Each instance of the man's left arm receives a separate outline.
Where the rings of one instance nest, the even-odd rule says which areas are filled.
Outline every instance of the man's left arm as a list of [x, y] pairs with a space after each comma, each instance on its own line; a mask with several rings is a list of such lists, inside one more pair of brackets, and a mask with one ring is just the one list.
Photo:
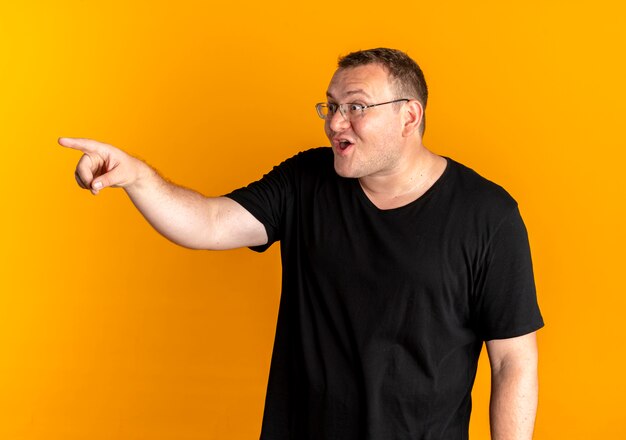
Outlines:
[[490, 418], [491, 435], [493, 440], [532, 440], [538, 399], [538, 376], [537, 372], [538, 352], [535, 332], [521, 336], [505, 339], [496, 339], [485, 342], [491, 367], [491, 385]]

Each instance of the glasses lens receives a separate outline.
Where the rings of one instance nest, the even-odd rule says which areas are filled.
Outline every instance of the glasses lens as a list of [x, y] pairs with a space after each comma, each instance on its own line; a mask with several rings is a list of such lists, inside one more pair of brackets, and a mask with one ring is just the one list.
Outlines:
[[323, 119], [327, 119], [326, 118], [329, 113], [329, 109], [327, 104], [325, 103], [319, 103], [317, 104], [316, 105], [316, 109], [319, 117]]

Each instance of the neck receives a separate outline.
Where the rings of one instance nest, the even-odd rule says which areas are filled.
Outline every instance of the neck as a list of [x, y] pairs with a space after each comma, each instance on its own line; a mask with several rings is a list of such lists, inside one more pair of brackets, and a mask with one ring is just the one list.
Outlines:
[[403, 158], [394, 169], [378, 174], [360, 178], [359, 181], [365, 193], [372, 202], [381, 209], [390, 209], [406, 205], [419, 198], [434, 184], [446, 168], [446, 160], [421, 146], [413, 151], [415, 152]]

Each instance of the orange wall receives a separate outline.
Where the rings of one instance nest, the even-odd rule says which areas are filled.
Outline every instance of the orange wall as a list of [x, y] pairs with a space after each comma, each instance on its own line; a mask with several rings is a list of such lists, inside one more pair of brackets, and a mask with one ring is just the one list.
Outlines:
[[[535, 439], [626, 439], [623, 397], [626, 393], [624, 309], [625, 187], [623, 180], [625, 100], [624, 11], [620, 1], [395, 2], [386, 9], [376, 0], [325, 2], [225, 2], [217, 7], [203, 1], [75, 1], [3, 2], [0, 7], [0, 190], [2, 199], [0, 286], [0, 439], [258, 439], [278, 302], [280, 269], [277, 248], [261, 256], [246, 250], [212, 253], [179, 249], [151, 230], [120, 190], [107, 190], [96, 198], [77, 188], [72, 173], [79, 155], [56, 145], [57, 136], [86, 136], [116, 144], [149, 161], [170, 179], [209, 194], [221, 194], [259, 177], [273, 165], [298, 151], [327, 143], [312, 104], [322, 99], [337, 56], [356, 49], [385, 45], [406, 50], [424, 67], [431, 91], [425, 143], [436, 152], [456, 158], [507, 188], [519, 202], [530, 233], [540, 301], [547, 325], [539, 334], [541, 395]], [[488, 366], [482, 361], [475, 392], [475, 412], [471, 430], [474, 439], [487, 438]]]

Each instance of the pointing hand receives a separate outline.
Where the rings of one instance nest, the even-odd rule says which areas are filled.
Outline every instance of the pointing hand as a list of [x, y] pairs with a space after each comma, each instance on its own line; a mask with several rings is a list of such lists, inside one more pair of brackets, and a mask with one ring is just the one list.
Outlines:
[[80, 187], [89, 190], [95, 195], [105, 187], [127, 187], [137, 180], [140, 166], [144, 163], [119, 149], [110, 145], [89, 139], [71, 138], [59, 138], [58, 143], [63, 146], [81, 151], [83, 155], [76, 166], [75, 177]]

